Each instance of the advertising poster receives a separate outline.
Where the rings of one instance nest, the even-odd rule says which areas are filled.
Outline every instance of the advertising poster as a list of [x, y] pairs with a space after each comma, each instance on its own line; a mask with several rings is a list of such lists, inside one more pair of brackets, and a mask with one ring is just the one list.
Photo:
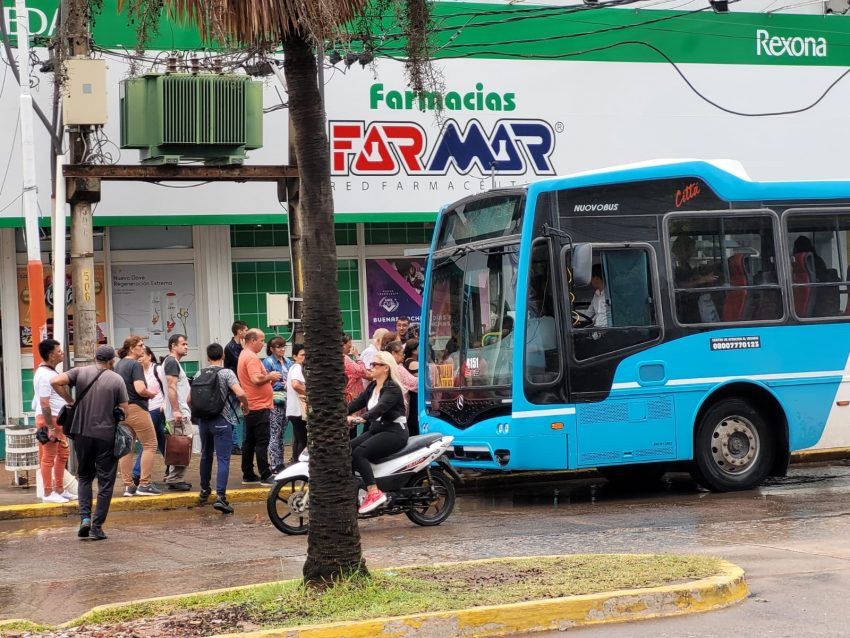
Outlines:
[[[18, 267], [17, 272], [17, 279], [19, 314], [19, 337], [22, 354], [32, 354], [32, 331], [30, 319], [29, 292], [26, 267]], [[95, 301], [97, 328], [97, 338], [99, 344], [106, 343], [106, 321], [105, 272], [103, 264], [94, 266], [95, 282]], [[74, 306], [71, 274], [66, 274], [67, 344], [62, 344], [66, 351], [73, 351], [74, 329]], [[53, 328], [54, 320], [53, 307], [53, 274], [45, 274], [44, 280], [45, 298], [47, 309], [47, 337], [52, 338], [54, 333]]]
[[140, 264], [123, 266], [113, 266], [112, 283], [115, 343], [120, 345], [127, 336], [134, 334], [144, 338], [148, 346], [155, 350], [166, 349], [168, 338], [174, 333], [184, 334], [192, 347], [197, 345], [194, 265], [190, 264]]
[[366, 259], [367, 307], [369, 322], [369, 337], [380, 327], [395, 331], [396, 320], [400, 317], [408, 317], [412, 325], [420, 322], [424, 281], [425, 263], [424, 259], [412, 259], [402, 258], [389, 260], [385, 259]]

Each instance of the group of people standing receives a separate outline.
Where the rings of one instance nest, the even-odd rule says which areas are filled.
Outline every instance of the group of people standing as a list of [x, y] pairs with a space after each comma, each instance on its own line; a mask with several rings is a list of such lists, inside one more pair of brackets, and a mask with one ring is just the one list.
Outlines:
[[[96, 540], [106, 539], [103, 528], [118, 473], [123, 483], [125, 498], [160, 495], [152, 476], [156, 452], [165, 455], [168, 435], [192, 435], [191, 421], [198, 423], [201, 445], [199, 498], [203, 504], [212, 496], [212, 459], [217, 461], [214, 508], [226, 514], [234, 511], [227, 499], [230, 460], [233, 453], [241, 453], [242, 485], [273, 485], [273, 475], [284, 468], [284, 442], [287, 425], [292, 427], [293, 438], [290, 463], [295, 462], [306, 447], [308, 410], [303, 366], [307, 352], [302, 344], [293, 344], [290, 358], [286, 358], [286, 339], [276, 335], [266, 343], [264, 333], [237, 320], [232, 327], [233, 339], [224, 346], [214, 342], [205, 349], [209, 365], [196, 374], [194, 393], [181, 361], [188, 353], [189, 343], [184, 335], [175, 334], [168, 339], [168, 353], [160, 362], [141, 336], [130, 335], [117, 352], [109, 345], [97, 347], [94, 365], [59, 373], [56, 369], [65, 359], [60, 342], [48, 338], [37, 346], [43, 362], [35, 371], [33, 408], [40, 433], [40, 460], [45, 502], [64, 503], [78, 497], [81, 517], [79, 537]], [[418, 433], [416, 400], [418, 364], [418, 340], [406, 339], [408, 320], [399, 319], [396, 332], [377, 329], [369, 346], [360, 354], [347, 334], [342, 343], [346, 374], [346, 390], [354, 465], [369, 489], [360, 511], [370, 511], [386, 500], [375, 484], [370, 462], [403, 448], [410, 434]], [[132, 454], [115, 458], [116, 423], [123, 422], [142, 447], [134, 462]], [[185, 479], [186, 465], [167, 465], [164, 480], [166, 490], [182, 492], [193, 488]], [[62, 484], [69, 455], [68, 437], [73, 437], [77, 465], [78, 495], [68, 492]], [[212, 374], [212, 392], [201, 392], [198, 379]], [[56, 420], [67, 405], [75, 410], [63, 427]], [[92, 515], [92, 482], [98, 478], [97, 507]], [[244, 439], [239, 441], [236, 433], [238, 424], [244, 421]], [[358, 425], [364, 424], [363, 433], [357, 436]]]
[[[79, 537], [96, 540], [106, 539], [102, 526], [107, 516], [116, 478], [120, 470], [125, 496], [153, 496], [162, 493], [153, 483], [151, 475], [156, 451], [165, 452], [166, 433], [190, 434], [189, 381], [180, 361], [189, 352], [186, 336], [174, 334], [168, 340], [169, 353], [160, 365], [141, 337], [130, 335], [117, 354], [122, 358], [115, 364], [116, 352], [112, 346], [102, 345], [96, 349], [94, 365], [76, 368], [61, 373], [56, 369], [64, 360], [64, 351], [58, 341], [51, 339], [43, 340], [38, 347], [42, 361], [35, 372], [33, 407], [40, 436], [40, 460], [45, 502], [63, 503], [78, 497], [81, 517]], [[116, 425], [122, 421], [143, 448], [134, 465], [132, 455], [115, 457]], [[66, 463], [69, 457], [69, 438], [73, 439], [77, 465], [78, 494], [74, 495], [63, 487]], [[174, 491], [188, 491], [192, 486], [185, 481], [186, 466], [171, 465], [166, 469], [165, 486]], [[92, 482], [96, 476], [98, 483], [97, 507], [92, 517]], [[61, 414], [64, 424], [58, 423]]]

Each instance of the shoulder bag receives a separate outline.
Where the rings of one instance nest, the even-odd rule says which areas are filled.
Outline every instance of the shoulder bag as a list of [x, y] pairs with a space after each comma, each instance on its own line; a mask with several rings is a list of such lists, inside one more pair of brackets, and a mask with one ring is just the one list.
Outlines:
[[75, 411], [77, 407], [82, 401], [88, 392], [94, 385], [106, 369], [101, 369], [92, 382], [81, 392], [79, 397], [75, 401], [73, 405], [67, 405], [63, 406], [59, 413], [55, 418], [57, 424], [62, 426], [65, 436], [72, 439], [75, 435], [70, 431], [74, 420]]
[[114, 454], [115, 458], [119, 459], [128, 454], [132, 451], [134, 440], [134, 435], [127, 425], [120, 422], [116, 424], [116, 430], [114, 446]]

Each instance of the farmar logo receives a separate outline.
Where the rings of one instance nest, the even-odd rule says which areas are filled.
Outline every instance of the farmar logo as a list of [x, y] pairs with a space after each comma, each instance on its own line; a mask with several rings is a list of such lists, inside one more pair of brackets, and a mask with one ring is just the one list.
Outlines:
[[520, 175], [531, 173], [539, 175], [555, 175], [551, 159], [555, 146], [555, 134], [548, 122], [531, 119], [501, 119], [488, 126], [473, 118], [464, 126], [449, 118], [436, 133], [427, 132], [421, 125], [411, 122], [393, 122], [333, 121], [328, 124], [331, 150], [331, 171], [334, 176], [358, 175], [363, 176], [407, 174], [413, 176], [446, 175], [450, 169], [464, 175], [476, 170], [483, 174]]

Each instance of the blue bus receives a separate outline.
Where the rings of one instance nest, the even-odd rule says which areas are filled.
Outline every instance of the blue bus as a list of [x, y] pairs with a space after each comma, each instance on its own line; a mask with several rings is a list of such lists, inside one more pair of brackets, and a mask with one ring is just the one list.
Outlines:
[[441, 210], [429, 256], [421, 328], [419, 404], [421, 431], [454, 435], [453, 462], [456, 467], [495, 470], [540, 470], [597, 468], [611, 478], [658, 476], [669, 468], [685, 464], [700, 483], [714, 491], [749, 489], [787, 470], [791, 451], [845, 447], [850, 444], [850, 182], [752, 182], [737, 162], [682, 161], [649, 163], [538, 181], [524, 187], [490, 191], [464, 199]]

